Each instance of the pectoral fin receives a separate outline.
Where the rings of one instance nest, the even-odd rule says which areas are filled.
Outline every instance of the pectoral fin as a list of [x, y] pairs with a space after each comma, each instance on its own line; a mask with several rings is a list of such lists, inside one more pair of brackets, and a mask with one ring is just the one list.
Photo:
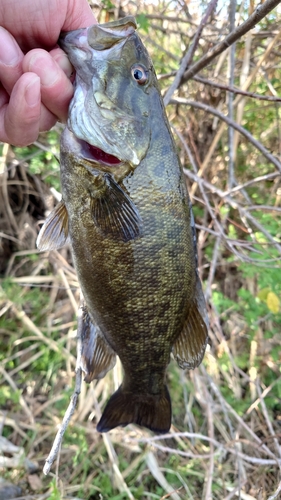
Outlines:
[[116, 359], [116, 355], [104, 338], [98, 326], [93, 323], [87, 311], [85, 309], [83, 317], [83, 325], [81, 337], [82, 345], [82, 350], [80, 367], [85, 374], [84, 380], [88, 383], [95, 379], [102, 379], [108, 371], [115, 365]]
[[137, 208], [131, 199], [115, 181], [110, 174], [105, 174], [104, 179], [106, 187], [101, 196], [92, 198], [91, 204], [92, 216], [96, 225], [104, 235], [120, 241], [127, 242], [141, 236], [142, 232], [142, 221]]
[[172, 350], [174, 356], [181, 369], [193, 369], [200, 365], [204, 355], [208, 339], [208, 319], [205, 300], [200, 280], [197, 275], [196, 291], [195, 296], [190, 306], [189, 313], [185, 321], [183, 329], [180, 335], [177, 339]]
[[66, 207], [63, 201], [60, 201], [49, 215], [46, 220], [40, 231], [36, 242], [37, 248], [41, 251], [47, 251], [59, 249], [67, 243], [68, 243], [68, 215]]

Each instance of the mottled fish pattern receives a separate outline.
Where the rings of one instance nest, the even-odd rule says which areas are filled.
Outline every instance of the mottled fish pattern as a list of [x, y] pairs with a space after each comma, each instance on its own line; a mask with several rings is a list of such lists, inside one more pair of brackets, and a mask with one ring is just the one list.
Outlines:
[[119, 425], [134, 423], [158, 433], [168, 432], [171, 424], [171, 404], [166, 382], [166, 370], [172, 353], [181, 368], [193, 369], [201, 363], [208, 339], [208, 320], [205, 301], [197, 269], [196, 240], [192, 211], [180, 163], [165, 111], [151, 60], [137, 33], [135, 19], [129, 16], [118, 21], [99, 25], [63, 34], [59, 42], [76, 70], [75, 91], [69, 110], [69, 119], [61, 140], [61, 172], [62, 200], [46, 221], [38, 237], [38, 247], [42, 250], [52, 250], [70, 242], [78, 278], [86, 304], [83, 317], [82, 352], [82, 367], [87, 382], [100, 378], [115, 365], [116, 354], [120, 357], [124, 372], [123, 384], [109, 399], [97, 427], [98, 431], [105, 432]]

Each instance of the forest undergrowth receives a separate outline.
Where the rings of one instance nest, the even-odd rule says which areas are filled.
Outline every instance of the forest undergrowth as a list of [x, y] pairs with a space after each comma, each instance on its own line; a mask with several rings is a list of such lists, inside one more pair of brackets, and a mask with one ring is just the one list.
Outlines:
[[[74, 390], [75, 383], [77, 314], [80, 292], [69, 246], [57, 251], [39, 253], [35, 244], [41, 224], [60, 198], [59, 162], [59, 138], [63, 127], [59, 124], [49, 132], [40, 134], [37, 142], [24, 148], [0, 144], [0, 499], [17, 498], [28, 500], [121, 500], [125, 499], [256, 500], [281, 498], [281, 227], [281, 153], [280, 111], [281, 77], [281, 9], [268, 0], [269, 12], [225, 50], [211, 57], [255, 11], [258, 2], [222, 4], [215, 2], [122, 1], [115, 4], [105, 0], [101, 3], [90, 3], [100, 23], [130, 14], [137, 16], [140, 34], [152, 57], [183, 166], [196, 220], [199, 268], [208, 304], [210, 323], [210, 342], [202, 365], [194, 371], [181, 371], [171, 359], [167, 375], [173, 406], [173, 422], [170, 434], [158, 436], [132, 425], [100, 435], [96, 430], [96, 423], [110, 394], [119, 387], [123, 376], [120, 362], [104, 379], [89, 385], [83, 382], [76, 409], [64, 436], [57, 459], [46, 477], [42, 470]], [[205, 59], [209, 61], [207, 66], [199, 64]]]

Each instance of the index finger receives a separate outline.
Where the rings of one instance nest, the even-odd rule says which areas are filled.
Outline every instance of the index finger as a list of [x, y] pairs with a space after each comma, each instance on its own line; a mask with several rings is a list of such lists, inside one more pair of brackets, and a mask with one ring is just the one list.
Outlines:
[[11, 34], [6, 30], [2, 27], [0, 27], [0, 79], [2, 85], [10, 95], [15, 84], [23, 73], [22, 66], [22, 61], [24, 55], [19, 46]]
[[87, 1], [85, 0], [81, 0], [75, 1], [72, 2], [72, 7], [68, 12], [63, 26], [62, 27], [62, 31], [69, 31], [87, 27], [93, 24], [96, 24], [97, 22], [96, 18], [95, 18]]

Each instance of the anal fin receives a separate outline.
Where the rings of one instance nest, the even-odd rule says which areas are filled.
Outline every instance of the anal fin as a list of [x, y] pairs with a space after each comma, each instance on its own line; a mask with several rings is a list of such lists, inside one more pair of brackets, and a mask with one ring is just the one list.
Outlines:
[[80, 367], [85, 374], [84, 380], [88, 383], [95, 379], [102, 379], [108, 371], [114, 367], [116, 360], [116, 355], [104, 338], [104, 337], [98, 326], [93, 323], [87, 310], [84, 310], [83, 319], [83, 324], [81, 336], [82, 346], [81, 360]]
[[202, 287], [198, 274], [197, 276], [195, 296], [192, 302], [191, 301], [189, 312], [184, 324], [182, 332], [176, 340], [172, 350], [174, 357], [181, 369], [193, 369], [201, 364], [205, 351], [208, 340], [208, 329], [209, 325], [204, 294], [203, 293]]
[[130, 198], [119, 185], [118, 185], [110, 174], [105, 174], [103, 178], [106, 185], [106, 189], [103, 192], [102, 196], [93, 197], [91, 201], [91, 206], [92, 216], [98, 228], [104, 235], [120, 241], [127, 242], [141, 236], [142, 232], [142, 221], [138, 209]]
[[47, 218], [40, 231], [36, 242], [37, 248], [41, 251], [47, 251], [59, 249], [67, 243], [68, 243], [68, 215], [66, 207], [64, 202], [60, 201], [52, 211]]

